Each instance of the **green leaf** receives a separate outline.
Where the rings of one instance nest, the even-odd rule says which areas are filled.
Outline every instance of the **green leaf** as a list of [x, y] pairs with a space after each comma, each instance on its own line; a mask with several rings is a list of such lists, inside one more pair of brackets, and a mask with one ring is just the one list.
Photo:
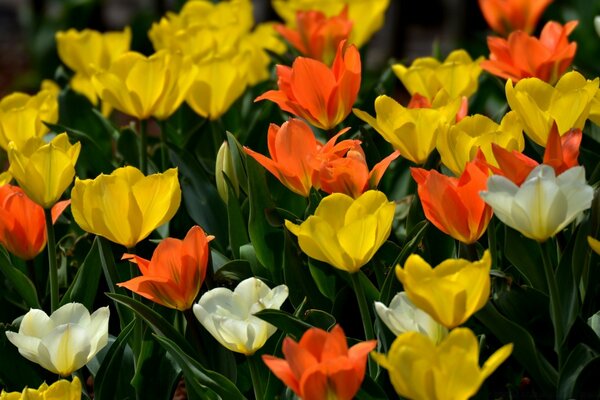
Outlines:
[[309, 323], [305, 322], [294, 316], [284, 311], [272, 309], [263, 309], [253, 315], [273, 325], [296, 340], [299, 340], [300, 338], [306, 330], [312, 327]]
[[97, 290], [90, 290], [98, 287], [102, 270], [102, 266], [99, 247], [98, 240], [96, 239], [84, 261], [79, 268], [71, 284], [62, 298], [60, 304], [61, 306], [69, 302], [77, 302], [83, 304], [88, 310], [92, 310], [94, 305], [94, 301], [96, 297]]
[[45, 370], [34, 363], [25, 359], [18, 351], [17, 347], [12, 344], [7, 338], [5, 334], [6, 331], [15, 331], [17, 329], [9, 325], [0, 323], [0, 352], [1, 356], [0, 369], [0, 375], [2, 382], [3, 389], [7, 391], [17, 391], [21, 392], [25, 386], [34, 387], [38, 387], [48, 377], [44, 376]]
[[[102, 237], [98, 236], [94, 239], [98, 246], [101, 265], [109, 290], [114, 293], [122, 296], [126, 293], [124, 289], [116, 285], [120, 280], [116, 268], [112, 251], [108, 240]], [[116, 307], [120, 322], [121, 328], [124, 328], [133, 318], [131, 314], [128, 310], [117, 304]]]
[[249, 262], [246, 260], [233, 260], [228, 262], [222, 266], [216, 271], [213, 280], [217, 282], [225, 284], [230, 284], [239, 282], [247, 278], [254, 276]]
[[133, 128], [128, 126], [122, 129], [120, 134], [117, 140], [117, 150], [123, 159], [125, 163], [139, 168], [140, 155], [139, 150], [139, 143], [138, 136], [136, 132]]
[[336, 297], [339, 291], [346, 285], [340, 277], [335, 268], [326, 263], [310, 258], [309, 259], [308, 264], [310, 273], [314, 281], [320, 292], [330, 300], [333, 301]]
[[595, 359], [600, 359], [597, 354], [584, 344], [578, 343], [573, 349], [561, 369], [558, 382], [558, 387], [557, 398], [566, 399], [579, 398], [579, 394], [576, 389], [577, 382], [583, 369]]
[[247, 181], [248, 181], [246, 169], [244, 162], [246, 156], [242, 146], [232, 134], [228, 130], [226, 134], [235, 173], [237, 177], [239, 185], [245, 193], [248, 193], [248, 188]]
[[219, 399], [228, 400], [245, 399], [245, 397], [240, 393], [235, 384], [223, 376], [213, 371], [207, 370], [198, 362], [188, 355], [189, 353], [180, 347], [173, 341], [165, 337], [154, 334], [155, 339], [165, 348], [182, 369], [186, 382], [186, 387], [189, 392], [193, 392], [197, 398]]
[[161, 399], [168, 400], [172, 399], [178, 380], [181, 370], [179, 366], [167, 352], [161, 347], [156, 342], [150, 334], [146, 334], [141, 346], [140, 354], [137, 357], [135, 369], [135, 374], [131, 381], [131, 385], [135, 387], [138, 398], [147, 399]]
[[247, 261], [249, 264], [252, 272], [255, 277], [257, 277], [268, 280], [271, 280], [271, 276], [270, 271], [265, 268], [260, 262], [257, 256], [255, 246], [251, 243], [240, 246], [240, 255], [241, 259]]
[[11, 262], [10, 257], [7, 251], [4, 247], [0, 246], [0, 270], [29, 308], [41, 308], [38, 298], [35, 286], [31, 280], [22, 272], [13, 266]]
[[237, 197], [236, 196], [228, 177], [224, 174], [223, 174], [227, 185], [228, 191], [227, 212], [228, 220], [229, 242], [234, 258], [240, 258], [240, 247], [250, 242], [248, 237], [246, 223]]
[[546, 294], [547, 290], [546, 282], [542, 266], [542, 261], [540, 253], [536, 248], [537, 247], [533, 241], [524, 237], [517, 231], [506, 226], [505, 232], [504, 253], [506, 257], [516, 268], [526, 280], [530, 286]]

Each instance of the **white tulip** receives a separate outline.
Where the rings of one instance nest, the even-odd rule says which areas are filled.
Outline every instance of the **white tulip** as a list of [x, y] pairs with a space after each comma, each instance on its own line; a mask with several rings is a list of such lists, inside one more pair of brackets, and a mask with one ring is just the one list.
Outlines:
[[382, 322], [397, 336], [404, 333], [414, 331], [429, 337], [435, 343], [439, 343], [448, 333], [448, 329], [438, 323], [425, 312], [412, 303], [405, 292], [400, 292], [394, 296], [388, 308], [382, 302], [375, 302], [375, 309]]
[[584, 167], [578, 166], [569, 169], [557, 177], [552, 167], [542, 164], [531, 171], [526, 180], [519, 187], [503, 176], [495, 175], [489, 178], [487, 184], [487, 192], [480, 192], [481, 196], [493, 209], [495, 215], [505, 224], [517, 230], [527, 237], [542, 242], [555, 235], [569, 224], [583, 211], [591, 207], [591, 202], [593, 198], [593, 188], [586, 183]]
[[17, 347], [21, 355], [31, 361], [54, 373], [64, 376], [69, 375], [86, 364], [107, 344], [108, 334], [109, 308], [105, 307], [99, 309], [91, 315], [84, 305], [77, 303], [68, 303], [58, 309], [49, 317], [44, 311], [37, 309], [31, 309], [22, 319], [18, 333], [7, 331], [6, 335], [10, 342]]
[[260, 280], [253, 277], [240, 282], [233, 292], [225, 288], [216, 288], [206, 292], [194, 306], [193, 311], [197, 319], [209, 332], [218, 341], [225, 347], [230, 350], [248, 355], [252, 354], [262, 347], [267, 340], [276, 330], [274, 326], [253, 315], [255, 313], [265, 309], [279, 309], [288, 296], [288, 287], [283, 284], [272, 289]]
[[594, 21], [594, 26], [597, 34], [600, 36], [600, 14], [599, 16], [595, 16]]

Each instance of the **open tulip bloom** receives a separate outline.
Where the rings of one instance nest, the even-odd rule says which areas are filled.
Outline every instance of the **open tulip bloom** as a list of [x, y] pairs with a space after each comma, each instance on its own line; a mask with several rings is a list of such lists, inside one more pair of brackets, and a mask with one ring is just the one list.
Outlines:
[[82, 396], [82, 383], [76, 375], [71, 382], [63, 379], [57, 381], [50, 385], [43, 383], [36, 389], [26, 388], [21, 392], [7, 392], [3, 390], [0, 394], [0, 400], [80, 400]]

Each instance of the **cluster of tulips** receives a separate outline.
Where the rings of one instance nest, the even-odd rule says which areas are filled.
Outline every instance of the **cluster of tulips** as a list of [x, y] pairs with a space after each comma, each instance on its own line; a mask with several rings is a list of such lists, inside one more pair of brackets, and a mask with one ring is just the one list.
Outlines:
[[[0, 399], [115, 399], [136, 398], [245, 399], [299, 398], [304, 399], [445, 399], [534, 397], [585, 398], [600, 395], [594, 374], [600, 361], [600, 203], [597, 188], [600, 177], [600, 78], [589, 79], [572, 67], [578, 45], [568, 39], [579, 23], [547, 21], [539, 36], [532, 35], [550, 0], [478, 0], [483, 16], [498, 36], [488, 36], [489, 57], [472, 58], [465, 49], [452, 51], [443, 61], [434, 57], [417, 58], [410, 64], [392, 64], [390, 73], [366, 80], [360, 51], [382, 25], [390, 0], [272, 0], [283, 23], [254, 24], [251, 0], [191, 0], [151, 25], [148, 35], [156, 53], [148, 56], [130, 50], [132, 30], [102, 33], [86, 29], [56, 32], [56, 48], [62, 63], [55, 82], [45, 80], [37, 94], [14, 93], [0, 99], [0, 146], [7, 153], [8, 169], [0, 175], [0, 302], [1, 334]], [[485, 94], [479, 86], [483, 79], [502, 83], [492, 117], [472, 112]], [[399, 102], [387, 88], [397, 77], [409, 95]]]

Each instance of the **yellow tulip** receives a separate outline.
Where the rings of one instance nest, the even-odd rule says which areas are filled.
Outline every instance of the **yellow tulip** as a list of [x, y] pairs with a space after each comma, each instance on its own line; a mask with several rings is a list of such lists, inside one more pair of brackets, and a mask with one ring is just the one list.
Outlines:
[[181, 198], [181, 192], [176, 168], [170, 169], [164, 173], [145, 176], [136, 168], [128, 166], [116, 169], [109, 175], [101, 175], [94, 179], [81, 180], [76, 179], [74, 187], [71, 193], [71, 208], [75, 221], [83, 230], [106, 238], [131, 249], [140, 241], [147, 237], [154, 229], [170, 220], [176, 212], [180, 204]]
[[63, 63], [75, 72], [70, 82], [72, 89], [88, 98], [93, 105], [98, 105], [98, 97], [91, 80], [95, 69], [107, 70], [115, 58], [129, 50], [131, 39], [131, 29], [127, 27], [122, 31], [101, 33], [94, 30], [86, 29], [79, 31], [72, 29], [57, 32], [55, 36], [58, 54]]
[[573, 71], [563, 75], [554, 87], [537, 78], [522, 79], [513, 87], [512, 81], [508, 80], [505, 87], [506, 95], [510, 108], [517, 113], [523, 124], [525, 133], [536, 143], [545, 148], [553, 122], [557, 124], [559, 133], [562, 135], [572, 128], [582, 129], [590, 113], [593, 101], [598, 89], [599, 81], [598, 77], [592, 81], [587, 80], [580, 73]]
[[80, 380], [75, 376], [72, 382], [62, 379], [48, 386], [45, 382], [37, 389], [26, 388], [21, 392], [6, 392], [3, 390], [0, 394], [0, 400], [80, 400], [82, 393], [82, 386]]
[[438, 136], [436, 146], [440, 154], [442, 163], [452, 171], [456, 176], [460, 176], [464, 170], [467, 163], [475, 158], [479, 147], [484, 154], [488, 163], [498, 166], [492, 151], [492, 142], [508, 150], [515, 150], [522, 152], [525, 144], [521, 125], [518, 117], [515, 112], [509, 112], [504, 117], [499, 125], [487, 117], [479, 114], [466, 117], [447, 130], [442, 130]]
[[397, 393], [402, 396], [414, 400], [465, 400], [475, 395], [483, 383], [510, 355], [513, 349], [513, 344], [508, 344], [495, 351], [485, 362], [483, 367], [479, 367], [479, 346], [477, 338], [469, 328], [458, 328], [451, 331], [449, 335], [437, 345], [427, 336], [417, 332], [410, 332], [402, 334], [395, 339], [387, 355], [373, 352], [372, 357], [383, 367], [387, 369], [393, 386]]
[[490, 277], [491, 259], [489, 250], [485, 250], [482, 260], [473, 262], [463, 259], [447, 259], [437, 266], [433, 268], [417, 254], [410, 255], [406, 261], [404, 268], [396, 265], [396, 275], [402, 283], [409, 298], [415, 305], [425, 311], [439, 323], [450, 329], [462, 324], [473, 314], [484, 306], [488, 300], [490, 293]]
[[423, 164], [435, 147], [438, 134], [443, 131], [447, 130], [453, 121], [460, 106], [460, 98], [441, 108], [405, 108], [390, 97], [382, 95], [375, 99], [376, 118], [363, 111], [356, 109], [352, 110], [356, 116], [370, 125], [388, 141], [395, 149], [400, 151], [401, 156], [418, 164]]
[[481, 57], [473, 61], [466, 51], [459, 49], [450, 53], [443, 63], [432, 57], [417, 58], [409, 68], [399, 63], [391, 68], [412, 96], [417, 93], [432, 102], [438, 93], [443, 90], [451, 100], [464, 96], [469, 97], [477, 91], [479, 76], [482, 70], [479, 64], [485, 58]]
[[389, 0], [372, 0], [368, 1], [360, 0], [332, 0], [328, 1], [316, 0], [273, 0], [272, 3], [274, 9], [286, 23], [289, 27], [294, 27], [296, 22], [296, 12], [312, 10], [321, 11], [328, 17], [339, 15], [346, 5], [348, 8], [348, 19], [353, 22], [352, 30], [350, 36], [349, 42], [360, 48], [367, 43], [371, 36], [383, 26], [385, 14], [390, 2]]
[[588, 243], [591, 248], [596, 254], [600, 255], [600, 241], [590, 236], [588, 236], [587, 239]]
[[46, 80], [42, 84], [40, 91], [36, 94], [32, 96], [24, 93], [18, 92], [13, 93], [5, 97], [0, 100], [0, 145], [3, 149], [8, 150], [8, 145], [12, 140], [18, 146], [22, 146], [27, 140], [33, 137], [41, 137], [50, 130], [42, 122], [55, 123], [58, 121], [58, 96], [60, 89], [54, 82]]
[[114, 60], [108, 70], [97, 70], [92, 77], [92, 82], [100, 98], [116, 109], [139, 119], [146, 119], [152, 116], [162, 120], [167, 118], [176, 111], [183, 101], [198, 71], [189, 58], [184, 58], [180, 53], [174, 53], [164, 50], [147, 57], [135, 52], [126, 52]]
[[303, 252], [315, 259], [328, 263], [336, 268], [352, 273], [356, 272], [369, 261], [389, 236], [395, 211], [395, 202], [389, 202], [382, 192], [372, 190], [365, 192], [356, 199], [341, 193], [334, 193], [322, 199], [314, 214], [301, 224], [297, 225], [287, 220], [285, 224], [288, 230], [298, 237], [299, 245]]
[[22, 146], [18, 148], [14, 141], [9, 144], [8, 157], [10, 164], [9, 171], [29, 198], [44, 208], [48, 209], [56, 203], [66, 189], [72, 182], [75, 175], [75, 165], [80, 152], [80, 143], [70, 144], [66, 133], [62, 133], [46, 144], [39, 136], [30, 139]]

